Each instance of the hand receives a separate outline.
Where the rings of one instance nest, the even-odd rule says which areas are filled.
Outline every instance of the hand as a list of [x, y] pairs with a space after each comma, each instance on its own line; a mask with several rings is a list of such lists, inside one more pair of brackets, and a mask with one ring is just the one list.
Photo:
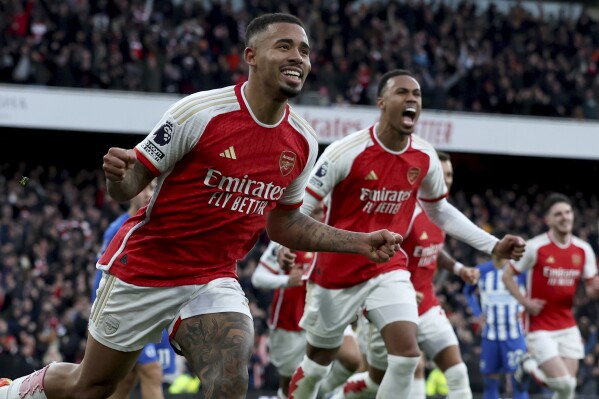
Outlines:
[[506, 234], [495, 246], [493, 249], [492, 254], [500, 258], [518, 260], [523, 256], [525, 249], [525, 242], [523, 238], [514, 235]]
[[424, 294], [422, 292], [418, 291], [416, 291], [416, 300], [418, 305], [420, 305], [424, 298]]
[[459, 276], [464, 282], [468, 284], [473, 285], [477, 284], [478, 281], [480, 277], [480, 270], [476, 268], [472, 267], [467, 267], [465, 266], [459, 270]]
[[543, 300], [537, 298], [533, 298], [531, 299], [527, 299], [525, 303], [523, 305], [526, 311], [531, 315], [535, 316], [539, 314], [542, 310], [543, 309], [546, 302], [547, 301]]
[[287, 287], [295, 287], [300, 286], [304, 284], [304, 280], [302, 280], [303, 270], [302, 268], [298, 267], [292, 267], [289, 274], [289, 279], [287, 283]]
[[400, 245], [403, 240], [402, 236], [384, 229], [366, 234], [366, 242], [368, 250], [364, 255], [369, 259], [377, 263], [385, 262], [391, 259], [400, 248]]
[[137, 159], [137, 157], [133, 149], [128, 150], [120, 148], [112, 147], [108, 151], [103, 158], [103, 169], [107, 179], [114, 182], [119, 182], [123, 180], [127, 171], [133, 168]]
[[277, 262], [282, 269], [286, 271], [290, 269], [294, 264], [297, 256], [291, 249], [281, 246], [277, 254]]

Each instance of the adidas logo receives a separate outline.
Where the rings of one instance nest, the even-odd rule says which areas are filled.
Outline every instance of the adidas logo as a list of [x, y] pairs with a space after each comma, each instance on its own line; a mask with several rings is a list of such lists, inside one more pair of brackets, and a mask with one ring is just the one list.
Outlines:
[[428, 235], [426, 231], [422, 233], [419, 239], [422, 240], [428, 240], [429, 236], [428, 238]]
[[222, 158], [223, 157], [230, 159], [237, 159], [236, 156], [235, 151], [233, 146], [231, 146], [223, 152], [219, 154]]
[[372, 170], [366, 175], [365, 180], [378, 180], [378, 177], [376, 173]]
[[554, 264], [555, 262], [555, 260], [553, 256], [549, 256], [546, 261], [549, 264]]

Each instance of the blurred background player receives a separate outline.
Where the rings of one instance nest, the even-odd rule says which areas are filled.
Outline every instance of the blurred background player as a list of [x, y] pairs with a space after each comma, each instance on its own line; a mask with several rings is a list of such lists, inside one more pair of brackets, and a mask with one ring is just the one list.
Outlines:
[[[580, 282], [584, 281], [587, 295], [593, 297], [599, 295], [599, 278], [597, 274], [596, 256], [588, 243], [573, 235], [574, 214], [570, 199], [561, 193], [551, 193], [544, 201], [545, 222], [549, 230], [527, 241], [527, 250], [522, 258], [505, 269], [502, 279], [509, 292], [526, 310], [525, 325], [527, 329], [526, 337], [527, 345], [532, 357], [522, 364], [524, 370], [531, 373], [534, 378], [547, 385], [554, 392], [553, 399], [573, 399], [577, 383], [576, 377], [580, 359], [584, 358], [584, 349], [580, 332], [573, 314], [574, 297]], [[528, 271], [526, 296], [522, 294], [514, 275]]]
[[[479, 319], [482, 330], [482, 338], [480, 360], [480, 370], [483, 377], [484, 392], [483, 399], [499, 399], [501, 382], [500, 378], [502, 374], [510, 375], [513, 399], [528, 399], [528, 384], [523, 381], [517, 381], [514, 376], [520, 360], [527, 351], [521, 320], [522, 313], [524, 309], [510, 294], [502, 280], [503, 270], [508, 261], [493, 256], [491, 260], [476, 267], [480, 270], [480, 278], [477, 285], [469, 284], [464, 286], [463, 292], [474, 316]], [[526, 273], [521, 273], [516, 279], [520, 291], [524, 294], [526, 289]], [[480, 303], [477, 294], [477, 286], [480, 299]]]
[[[116, 390], [110, 397], [110, 399], [128, 399], [137, 382], [139, 381], [142, 399], [160, 399], [164, 397], [163, 390], [163, 366], [155, 344], [151, 343], [143, 347], [136, 365], [126, 378], [120, 382]], [[129, 217], [133, 216], [137, 213], [139, 209], [147, 205], [154, 192], [156, 185], [156, 180], [153, 180], [150, 184], [129, 202], [128, 210], [111, 223], [104, 233], [103, 237], [102, 246], [98, 258], [104, 253], [110, 242], [120, 228]], [[161, 350], [163, 353], [162, 357], [166, 362], [174, 356], [174, 352], [168, 340], [168, 333], [163, 334], [163, 340], [166, 339], [166, 343], [162, 345]], [[103, 270], [97, 269], [95, 274], [91, 297], [92, 304], [96, 298], [97, 290], [103, 274]], [[169, 368], [168, 363], [165, 367]]]
[[[270, 311], [269, 320], [270, 331], [269, 338], [269, 352], [271, 361], [278, 371], [280, 380], [277, 395], [280, 399], [287, 399], [289, 384], [292, 374], [301, 362], [306, 348], [305, 331], [298, 325], [304, 311], [306, 296], [306, 286], [302, 276], [314, 259], [314, 252], [293, 251], [281, 246], [272, 240], [261, 257], [258, 265], [252, 276], [252, 284], [258, 289], [275, 289]], [[328, 392], [346, 380], [359, 367], [361, 360], [359, 348], [351, 327], [348, 326], [344, 339], [331, 371], [321, 386], [321, 392]], [[324, 215], [322, 203], [315, 207], [311, 214], [314, 219], [321, 221]]]
[[[449, 398], [472, 398], [467, 368], [462, 359], [456, 334], [436, 295], [433, 280], [438, 266], [454, 273], [467, 283], [477, 283], [479, 276], [478, 269], [462, 265], [442, 250], [445, 240], [445, 233], [429, 219], [421, 207], [417, 204], [401, 248], [408, 254], [408, 269], [410, 273], [410, 280], [417, 294], [419, 322], [417, 342], [426, 357], [433, 360], [446, 377]], [[367, 355], [369, 371], [352, 376], [332, 398], [339, 399], [366, 399], [377, 393], [380, 384], [387, 368], [387, 353], [380, 333], [371, 325]], [[426, 395], [425, 381], [424, 358], [421, 358], [415, 372], [411, 391], [409, 395], [409, 399], [424, 399]], [[441, 165], [448, 192], [453, 184], [453, 167], [448, 153], [436, 152]]]

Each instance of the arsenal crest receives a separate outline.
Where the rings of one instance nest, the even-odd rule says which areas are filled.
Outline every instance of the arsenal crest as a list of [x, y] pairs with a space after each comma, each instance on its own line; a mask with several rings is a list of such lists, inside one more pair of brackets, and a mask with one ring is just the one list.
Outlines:
[[582, 259], [580, 255], [573, 255], [572, 258], [572, 262], [574, 266], [580, 266], [582, 262]]
[[282, 175], [285, 176], [289, 175], [293, 169], [295, 165], [296, 159], [296, 154], [291, 151], [286, 150], [281, 153], [279, 164]]
[[408, 170], [407, 175], [407, 179], [411, 186], [412, 185], [416, 182], [416, 181], [420, 175], [421, 171], [421, 169], [416, 167], [412, 167]]

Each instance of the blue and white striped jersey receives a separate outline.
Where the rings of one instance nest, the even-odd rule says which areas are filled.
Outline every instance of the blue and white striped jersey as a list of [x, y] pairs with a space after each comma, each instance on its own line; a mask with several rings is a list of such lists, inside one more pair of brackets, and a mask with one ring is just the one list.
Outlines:
[[[482, 312], [485, 316], [485, 324], [483, 328], [482, 337], [491, 340], [496, 340], [503, 341], [517, 338], [523, 335], [523, 330], [520, 315], [524, 309], [509, 292], [502, 281], [503, 270], [496, 268], [491, 261], [477, 266], [481, 273], [480, 279], [478, 283], [480, 298], [480, 305], [476, 293], [476, 285], [466, 285], [464, 288], [464, 295], [475, 316], [479, 317]], [[517, 281], [521, 291], [524, 293], [526, 288], [526, 274], [524, 273], [517, 276]]]

